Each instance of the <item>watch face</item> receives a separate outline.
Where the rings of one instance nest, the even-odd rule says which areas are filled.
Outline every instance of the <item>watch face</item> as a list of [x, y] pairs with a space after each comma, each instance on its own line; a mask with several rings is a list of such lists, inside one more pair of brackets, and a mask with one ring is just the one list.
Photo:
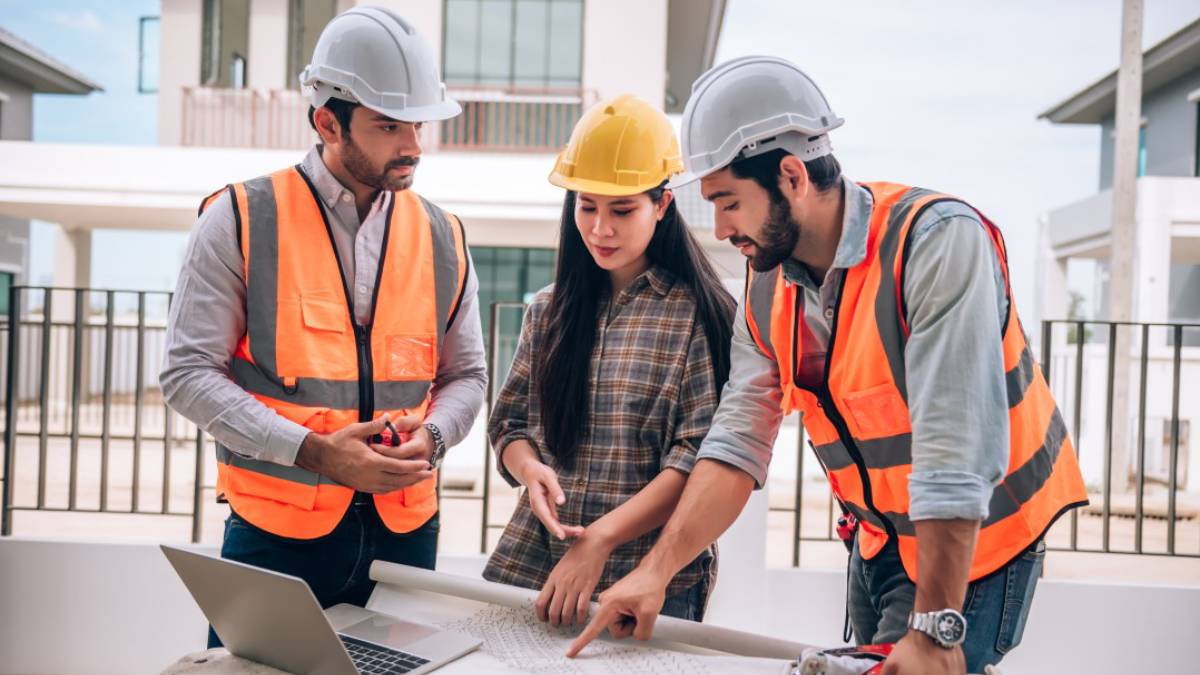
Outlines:
[[966, 626], [964, 618], [956, 612], [946, 611], [937, 615], [935, 623], [935, 631], [940, 641], [947, 644], [954, 645], [959, 643], [964, 639]]

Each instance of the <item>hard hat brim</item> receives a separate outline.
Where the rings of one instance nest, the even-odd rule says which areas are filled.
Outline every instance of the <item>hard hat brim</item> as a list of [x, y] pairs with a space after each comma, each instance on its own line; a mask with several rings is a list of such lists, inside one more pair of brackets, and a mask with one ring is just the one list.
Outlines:
[[390, 109], [357, 101], [362, 106], [398, 121], [409, 123], [436, 122], [453, 118], [461, 114], [462, 108], [458, 102], [447, 97], [445, 100], [432, 105], [409, 107], [398, 109]]
[[687, 171], [677, 174], [671, 178], [666, 187], [670, 189], [674, 190], [698, 181], [710, 174], [720, 170], [725, 167], [713, 167], [706, 170], [693, 172]]
[[616, 197], [637, 195], [658, 187], [666, 177], [652, 183], [641, 184], [629, 186], [618, 185], [608, 182], [561, 176], [556, 170], [549, 175], [549, 182], [558, 187], [575, 192]]

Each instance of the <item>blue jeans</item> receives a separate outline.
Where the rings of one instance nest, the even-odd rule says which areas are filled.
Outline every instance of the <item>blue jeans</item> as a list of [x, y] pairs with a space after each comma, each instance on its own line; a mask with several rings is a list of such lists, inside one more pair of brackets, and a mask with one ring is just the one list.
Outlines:
[[[431, 569], [435, 567], [439, 526], [439, 514], [416, 530], [401, 535], [389, 531], [380, 519], [372, 499], [366, 495], [356, 494], [354, 502], [336, 528], [328, 535], [312, 540], [291, 539], [269, 533], [251, 524], [234, 512], [226, 521], [221, 557], [305, 579], [323, 609], [341, 603], [364, 606], [376, 584], [368, 576], [370, 564], [377, 559]], [[222, 646], [216, 632], [209, 628], [209, 648]]]
[[[1005, 567], [988, 576], [969, 584], [963, 606], [963, 614], [967, 622], [967, 633], [963, 647], [968, 673], [981, 673], [986, 665], [997, 665], [1005, 655], [1020, 643], [1038, 579], [1041, 575], [1045, 553], [1044, 540], [1040, 541]], [[912, 610], [916, 589], [904, 571], [896, 545], [891, 542], [871, 560], [863, 560], [857, 545], [853, 546], [850, 562], [847, 606], [856, 641], [861, 644], [897, 643], [907, 632], [907, 619]]]
[[703, 582], [699, 582], [688, 589], [677, 594], [666, 598], [660, 611], [661, 615], [693, 621], [701, 622], [704, 616], [707, 602], [707, 593]]

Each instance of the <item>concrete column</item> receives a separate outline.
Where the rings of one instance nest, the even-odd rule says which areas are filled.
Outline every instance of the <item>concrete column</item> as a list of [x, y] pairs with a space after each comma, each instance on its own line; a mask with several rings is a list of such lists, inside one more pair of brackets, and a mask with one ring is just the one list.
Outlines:
[[1172, 199], [1172, 182], [1145, 176], [1137, 182], [1138, 202], [1136, 224], [1136, 239], [1134, 269], [1136, 273], [1132, 290], [1131, 320], [1141, 322], [1167, 322], [1169, 314], [1169, 307], [1171, 256], [1171, 226], [1176, 206]]
[[1067, 266], [1069, 257], [1057, 257], [1050, 242], [1047, 223], [1044, 216], [1039, 219], [1038, 254], [1040, 260], [1036, 270], [1036, 283], [1039, 290], [1032, 318], [1033, 322], [1027, 327], [1035, 337], [1040, 335], [1040, 325], [1042, 321], [1068, 318], [1069, 305], [1069, 294], [1067, 280]]
[[252, 0], [250, 5], [247, 86], [259, 90], [278, 90], [286, 88], [289, 26], [289, 0]]
[[87, 229], [68, 230], [59, 225], [56, 230], [55, 245], [55, 261], [53, 285], [57, 287], [89, 287], [91, 282], [91, 255], [92, 231]]
[[181, 145], [184, 110], [183, 88], [199, 85], [202, 45], [202, 0], [162, 0], [160, 11], [160, 57], [158, 107], [158, 145]]

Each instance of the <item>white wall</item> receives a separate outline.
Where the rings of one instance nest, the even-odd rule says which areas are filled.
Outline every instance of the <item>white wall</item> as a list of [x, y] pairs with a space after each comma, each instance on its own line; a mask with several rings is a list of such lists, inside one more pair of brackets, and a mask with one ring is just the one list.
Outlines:
[[[202, 649], [206, 638], [204, 618], [156, 545], [90, 544], [0, 538], [0, 673], [155, 673], [186, 653]], [[1003, 664], [1006, 675], [1041, 673], [1194, 673], [1195, 659], [1190, 648], [1200, 621], [1200, 587], [1102, 584], [1043, 580], [1039, 585], [1023, 642]], [[767, 604], [753, 621], [755, 630], [808, 643], [839, 645], [844, 609], [845, 577], [843, 571], [769, 570], [756, 576], [731, 567], [724, 570], [722, 580], [727, 588], [765, 584]], [[481, 558], [439, 560], [439, 567], [464, 574], [479, 568]], [[745, 621], [714, 607], [714, 622], [749, 628]]]
[[584, 3], [584, 27], [582, 73], [582, 87], [597, 90], [602, 100], [627, 92], [658, 106], [662, 107], [666, 78], [667, 0], [593, 0]]
[[247, 86], [254, 89], [275, 90], [287, 88], [287, 61], [289, 26], [289, 0], [253, 0], [250, 5], [247, 69]]
[[159, 106], [158, 137], [160, 145], [179, 145], [181, 136], [182, 124], [182, 87], [199, 85], [201, 52], [202, 14], [202, 0], [161, 0], [160, 19], [160, 61], [158, 102]]

